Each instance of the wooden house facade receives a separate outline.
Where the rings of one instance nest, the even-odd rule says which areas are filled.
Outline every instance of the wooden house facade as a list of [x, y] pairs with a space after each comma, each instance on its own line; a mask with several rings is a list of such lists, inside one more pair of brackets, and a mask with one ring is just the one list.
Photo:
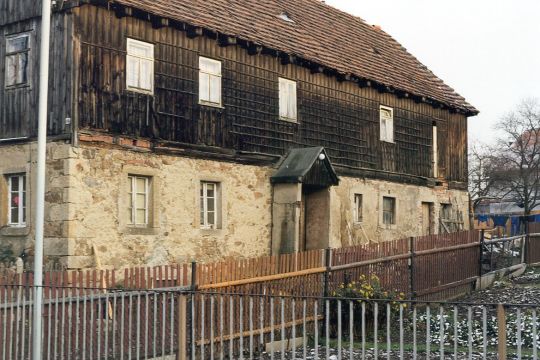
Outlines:
[[[99, 256], [106, 265], [119, 266], [127, 263], [161, 263], [194, 259], [207, 260], [232, 256], [250, 256], [332, 246], [342, 246], [468, 227], [467, 166], [467, 118], [478, 112], [381, 30], [315, 0], [273, 1], [263, 5], [251, 1], [149, 2], [136, 0], [102, 1], [57, 1], [53, 14], [50, 81], [46, 253], [71, 268], [92, 266]], [[0, 22], [0, 126], [1, 181], [0, 240], [19, 251], [32, 247], [32, 193], [34, 178], [40, 19], [34, 1], [2, 0]]]

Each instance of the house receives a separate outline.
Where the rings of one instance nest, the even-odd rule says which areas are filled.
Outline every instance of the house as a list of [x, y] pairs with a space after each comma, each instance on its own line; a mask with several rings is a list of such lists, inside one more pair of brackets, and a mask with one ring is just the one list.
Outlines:
[[[98, 258], [103, 266], [162, 263], [253, 256], [341, 246], [449, 230], [445, 220], [468, 229], [467, 156], [467, 118], [479, 112], [417, 60], [383, 30], [316, 0], [229, 1], [57, 0], [53, 5], [48, 130], [45, 248], [46, 259], [74, 269], [93, 266]], [[0, 125], [1, 220], [0, 241], [18, 253], [31, 252], [33, 235], [33, 200], [35, 181], [40, 4], [33, 0], [2, 0], [0, 19]]]

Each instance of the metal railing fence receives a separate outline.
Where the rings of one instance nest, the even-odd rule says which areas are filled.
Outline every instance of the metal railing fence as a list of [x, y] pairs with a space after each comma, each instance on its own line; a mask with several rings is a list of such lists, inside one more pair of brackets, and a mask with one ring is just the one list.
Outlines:
[[[180, 289], [125, 291], [120, 290], [97, 293], [95, 289], [56, 288], [55, 296], [44, 299], [42, 359], [314, 359], [414, 359], [418, 358], [459, 359], [538, 359], [538, 308], [534, 305], [512, 304], [486, 304], [347, 298], [205, 292]], [[32, 307], [32, 288], [1, 286], [0, 291], [6, 295], [0, 306], [0, 360], [31, 359]]]

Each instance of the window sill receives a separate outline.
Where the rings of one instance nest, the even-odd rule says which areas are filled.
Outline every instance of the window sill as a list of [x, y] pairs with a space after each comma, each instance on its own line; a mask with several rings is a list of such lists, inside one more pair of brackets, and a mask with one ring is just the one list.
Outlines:
[[153, 227], [145, 227], [129, 226], [124, 229], [124, 233], [127, 235], [157, 235], [157, 233], [158, 229]]
[[225, 108], [222, 104], [207, 102], [203, 101], [199, 101], [199, 105], [202, 106], [209, 107], [217, 109], [224, 110]]
[[0, 235], [7, 236], [17, 237], [21, 237], [28, 236], [30, 232], [28, 227], [27, 225], [23, 226], [17, 226], [7, 225], [7, 226], [0, 228]]
[[380, 223], [379, 228], [387, 230], [396, 230], [397, 228], [397, 224], [381, 224]]
[[285, 117], [281, 117], [280, 115], [279, 120], [297, 124], [298, 123], [298, 119], [289, 118]]
[[126, 91], [134, 93], [141, 94], [145, 95], [152, 96], [154, 95], [154, 91], [152, 90], [139, 89], [139, 88], [128, 87], [127, 86]]
[[32, 87], [29, 85], [31, 84], [25, 83], [24, 84], [20, 84], [5, 86], [5, 90], [7, 91], [12, 90], [23, 89]]

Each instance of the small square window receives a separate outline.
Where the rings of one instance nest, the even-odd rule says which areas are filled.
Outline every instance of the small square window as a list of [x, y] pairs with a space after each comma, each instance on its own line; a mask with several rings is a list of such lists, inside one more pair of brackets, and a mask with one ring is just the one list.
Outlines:
[[145, 227], [149, 225], [149, 218], [150, 186], [150, 178], [141, 176], [131, 175], [128, 176], [129, 184], [128, 214], [127, 212], [128, 220], [128, 224], [132, 226]]
[[361, 194], [354, 194], [354, 210], [353, 208], [354, 214], [354, 222], [357, 223], [361, 223], [363, 220], [363, 195]]
[[380, 140], [382, 141], [394, 143], [394, 132], [393, 113], [393, 109], [389, 107], [384, 106], [380, 106]]
[[130, 90], [148, 93], [153, 93], [154, 69], [154, 45], [149, 43], [139, 41], [132, 39], [127, 39], [126, 75], [127, 89]]
[[30, 47], [29, 38], [29, 34], [19, 34], [19, 35], [8, 37], [6, 39], [5, 73], [5, 87], [23, 85], [28, 82], [28, 63]]
[[392, 197], [383, 197], [383, 224], [390, 225], [392, 225], [396, 224], [395, 212], [396, 208], [396, 199]]
[[7, 177], [8, 185], [8, 225], [15, 227], [22, 227], [26, 226], [26, 176], [23, 174], [19, 174], [15, 175], [10, 175]]
[[220, 203], [219, 199], [220, 195], [220, 184], [215, 182], [206, 182], [202, 181], [200, 189], [200, 225], [202, 229], [215, 229], [219, 228], [220, 218]]
[[222, 102], [221, 85], [222, 78], [221, 65], [222, 65], [220, 61], [202, 57], [199, 57], [199, 103], [216, 106], [221, 106]]
[[291, 121], [297, 121], [297, 103], [296, 82], [294, 81], [282, 78], [279, 78], [279, 113], [280, 119]]

